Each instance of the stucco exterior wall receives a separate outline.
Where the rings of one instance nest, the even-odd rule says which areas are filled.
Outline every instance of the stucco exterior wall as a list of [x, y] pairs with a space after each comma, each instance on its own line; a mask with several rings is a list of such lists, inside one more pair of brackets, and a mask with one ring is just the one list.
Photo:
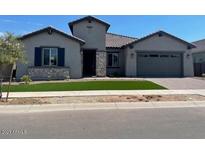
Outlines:
[[96, 49], [101, 51], [105, 51], [105, 42], [106, 26], [99, 23], [95, 21], [91, 21], [91, 23], [90, 23], [86, 20], [73, 25], [73, 35], [82, 39], [86, 42], [83, 46], [83, 48], [86, 48], [91, 49], [89, 48]]
[[85, 44], [81, 47], [84, 49], [95, 49], [96, 51], [96, 76], [97, 76], [101, 77], [106, 76], [106, 51], [105, 42], [106, 30], [106, 26], [93, 20], [92, 19], [90, 23], [88, 20], [83, 20], [85, 21], [82, 21], [73, 25], [73, 35], [84, 40], [85, 42]]
[[70, 71], [70, 78], [81, 78], [82, 76], [81, 60], [80, 47], [80, 43], [73, 40], [67, 38], [55, 32], [52, 33], [52, 35], [50, 35], [46, 32], [44, 32], [28, 38], [24, 40], [23, 41], [25, 48], [25, 55], [27, 59], [27, 64], [17, 63], [17, 70], [16, 75], [17, 79], [28, 73], [27, 70], [28, 67], [30, 67], [34, 66], [34, 61], [35, 47], [56, 47], [65, 48], [65, 67], [69, 67]]
[[191, 54], [193, 55], [193, 59], [194, 63], [204, 63], [205, 61], [205, 51], [203, 52], [199, 52]]
[[125, 76], [125, 55], [124, 50], [120, 49], [107, 49], [107, 56], [108, 54], [108, 53], [117, 52], [119, 52], [119, 67], [115, 68], [114, 66], [114, 68], [110, 67], [107, 66], [107, 75], [110, 76], [117, 75], [121, 76]]
[[183, 53], [183, 75], [186, 76], [192, 76], [194, 75], [193, 70], [193, 61], [191, 52], [192, 51], [187, 49], [187, 45], [168, 36], [164, 35], [160, 37], [157, 35], [155, 35], [151, 37], [138, 43], [132, 45], [132, 47], [126, 47], [125, 50], [125, 59], [126, 57], [125, 64], [125, 72], [126, 76], [128, 76], [132, 77], [137, 76], [137, 52], [149, 51], [164, 52], [179, 52]]

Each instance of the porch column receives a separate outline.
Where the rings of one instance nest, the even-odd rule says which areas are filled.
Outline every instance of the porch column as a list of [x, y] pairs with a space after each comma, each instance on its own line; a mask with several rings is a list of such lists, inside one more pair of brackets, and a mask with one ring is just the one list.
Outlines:
[[106, 51], [96, 51], [96, 76], [101, 77], [105, 77], [106, 75], [106, 58], [107, 60], [106, 55]]

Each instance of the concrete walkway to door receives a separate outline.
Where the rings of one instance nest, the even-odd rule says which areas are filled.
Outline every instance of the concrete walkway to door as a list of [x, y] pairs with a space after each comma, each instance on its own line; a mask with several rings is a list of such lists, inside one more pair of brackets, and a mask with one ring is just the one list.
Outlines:
[[148, 78], [145, 80], [151, 81], [165, 87], [169, 89], [175, 90], [176, 89], [205, 89], [205, 80], [203, 80], [195, 78]]

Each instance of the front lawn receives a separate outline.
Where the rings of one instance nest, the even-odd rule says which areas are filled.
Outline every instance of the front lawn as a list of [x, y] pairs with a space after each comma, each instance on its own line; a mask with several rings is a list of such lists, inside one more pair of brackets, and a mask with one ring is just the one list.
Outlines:
[[[11, 88], [11, 92], [28, 92], [47, 91], [73, 91], [92, 90], [143, 90], [162, 89], [167, 89], [150, 81], [85, 81], [83, 82], [72, 82], [52, 83], [47, 83], [33, 84], [27, 85], [23, 84], [17, 85], [12, 85]], [[3, 91], [6, 91], [7, 86], [3, 86]]]

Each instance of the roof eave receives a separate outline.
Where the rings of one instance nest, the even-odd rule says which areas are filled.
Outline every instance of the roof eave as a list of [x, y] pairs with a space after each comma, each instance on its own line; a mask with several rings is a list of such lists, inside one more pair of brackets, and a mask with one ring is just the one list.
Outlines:
[[196, 48], [196, 46], [195, 45], [184, 40], [170, 34], [166, 32], [162, 31], [157, 31], [159, 32], [156, 32], [152, 34], [151, 34], [139, 39], [127, 44], [122, 46], [124, 49], [126, 47], [134, 44], [142, 41], [147, 39], [148, 38], [153, 36], [159, 33], [162, 33], [176, 39], [181, 42], [186, 44], [191, 48], [189, 49]]
[[17, 39], [22, 40], [23, 40], [33, 36], [34, 35], [38, 34], [47, 30], [51, 29], [56, 32], [70, 39], [77, 41], [82, 45], [85, 44], [85, 41], [81, 39], [74, 36], [71, 36], [61, 31], [49, 26], [49, 27], [44, 28], [30, 33], [22, 36]]
[[106, 26], [106, 30], [108, 30], [110, 26], [110, 24], [106, 23], [106, 22], [92, 16], [85, 16], [85, 17], [78, 19], [74, 21], [68, 23], [70, 29], [73, 34], [73, 25], [80, 22], [84, 20], [88, 20], [89, 18], [94, 20], [100, 23], [105, 25]]

